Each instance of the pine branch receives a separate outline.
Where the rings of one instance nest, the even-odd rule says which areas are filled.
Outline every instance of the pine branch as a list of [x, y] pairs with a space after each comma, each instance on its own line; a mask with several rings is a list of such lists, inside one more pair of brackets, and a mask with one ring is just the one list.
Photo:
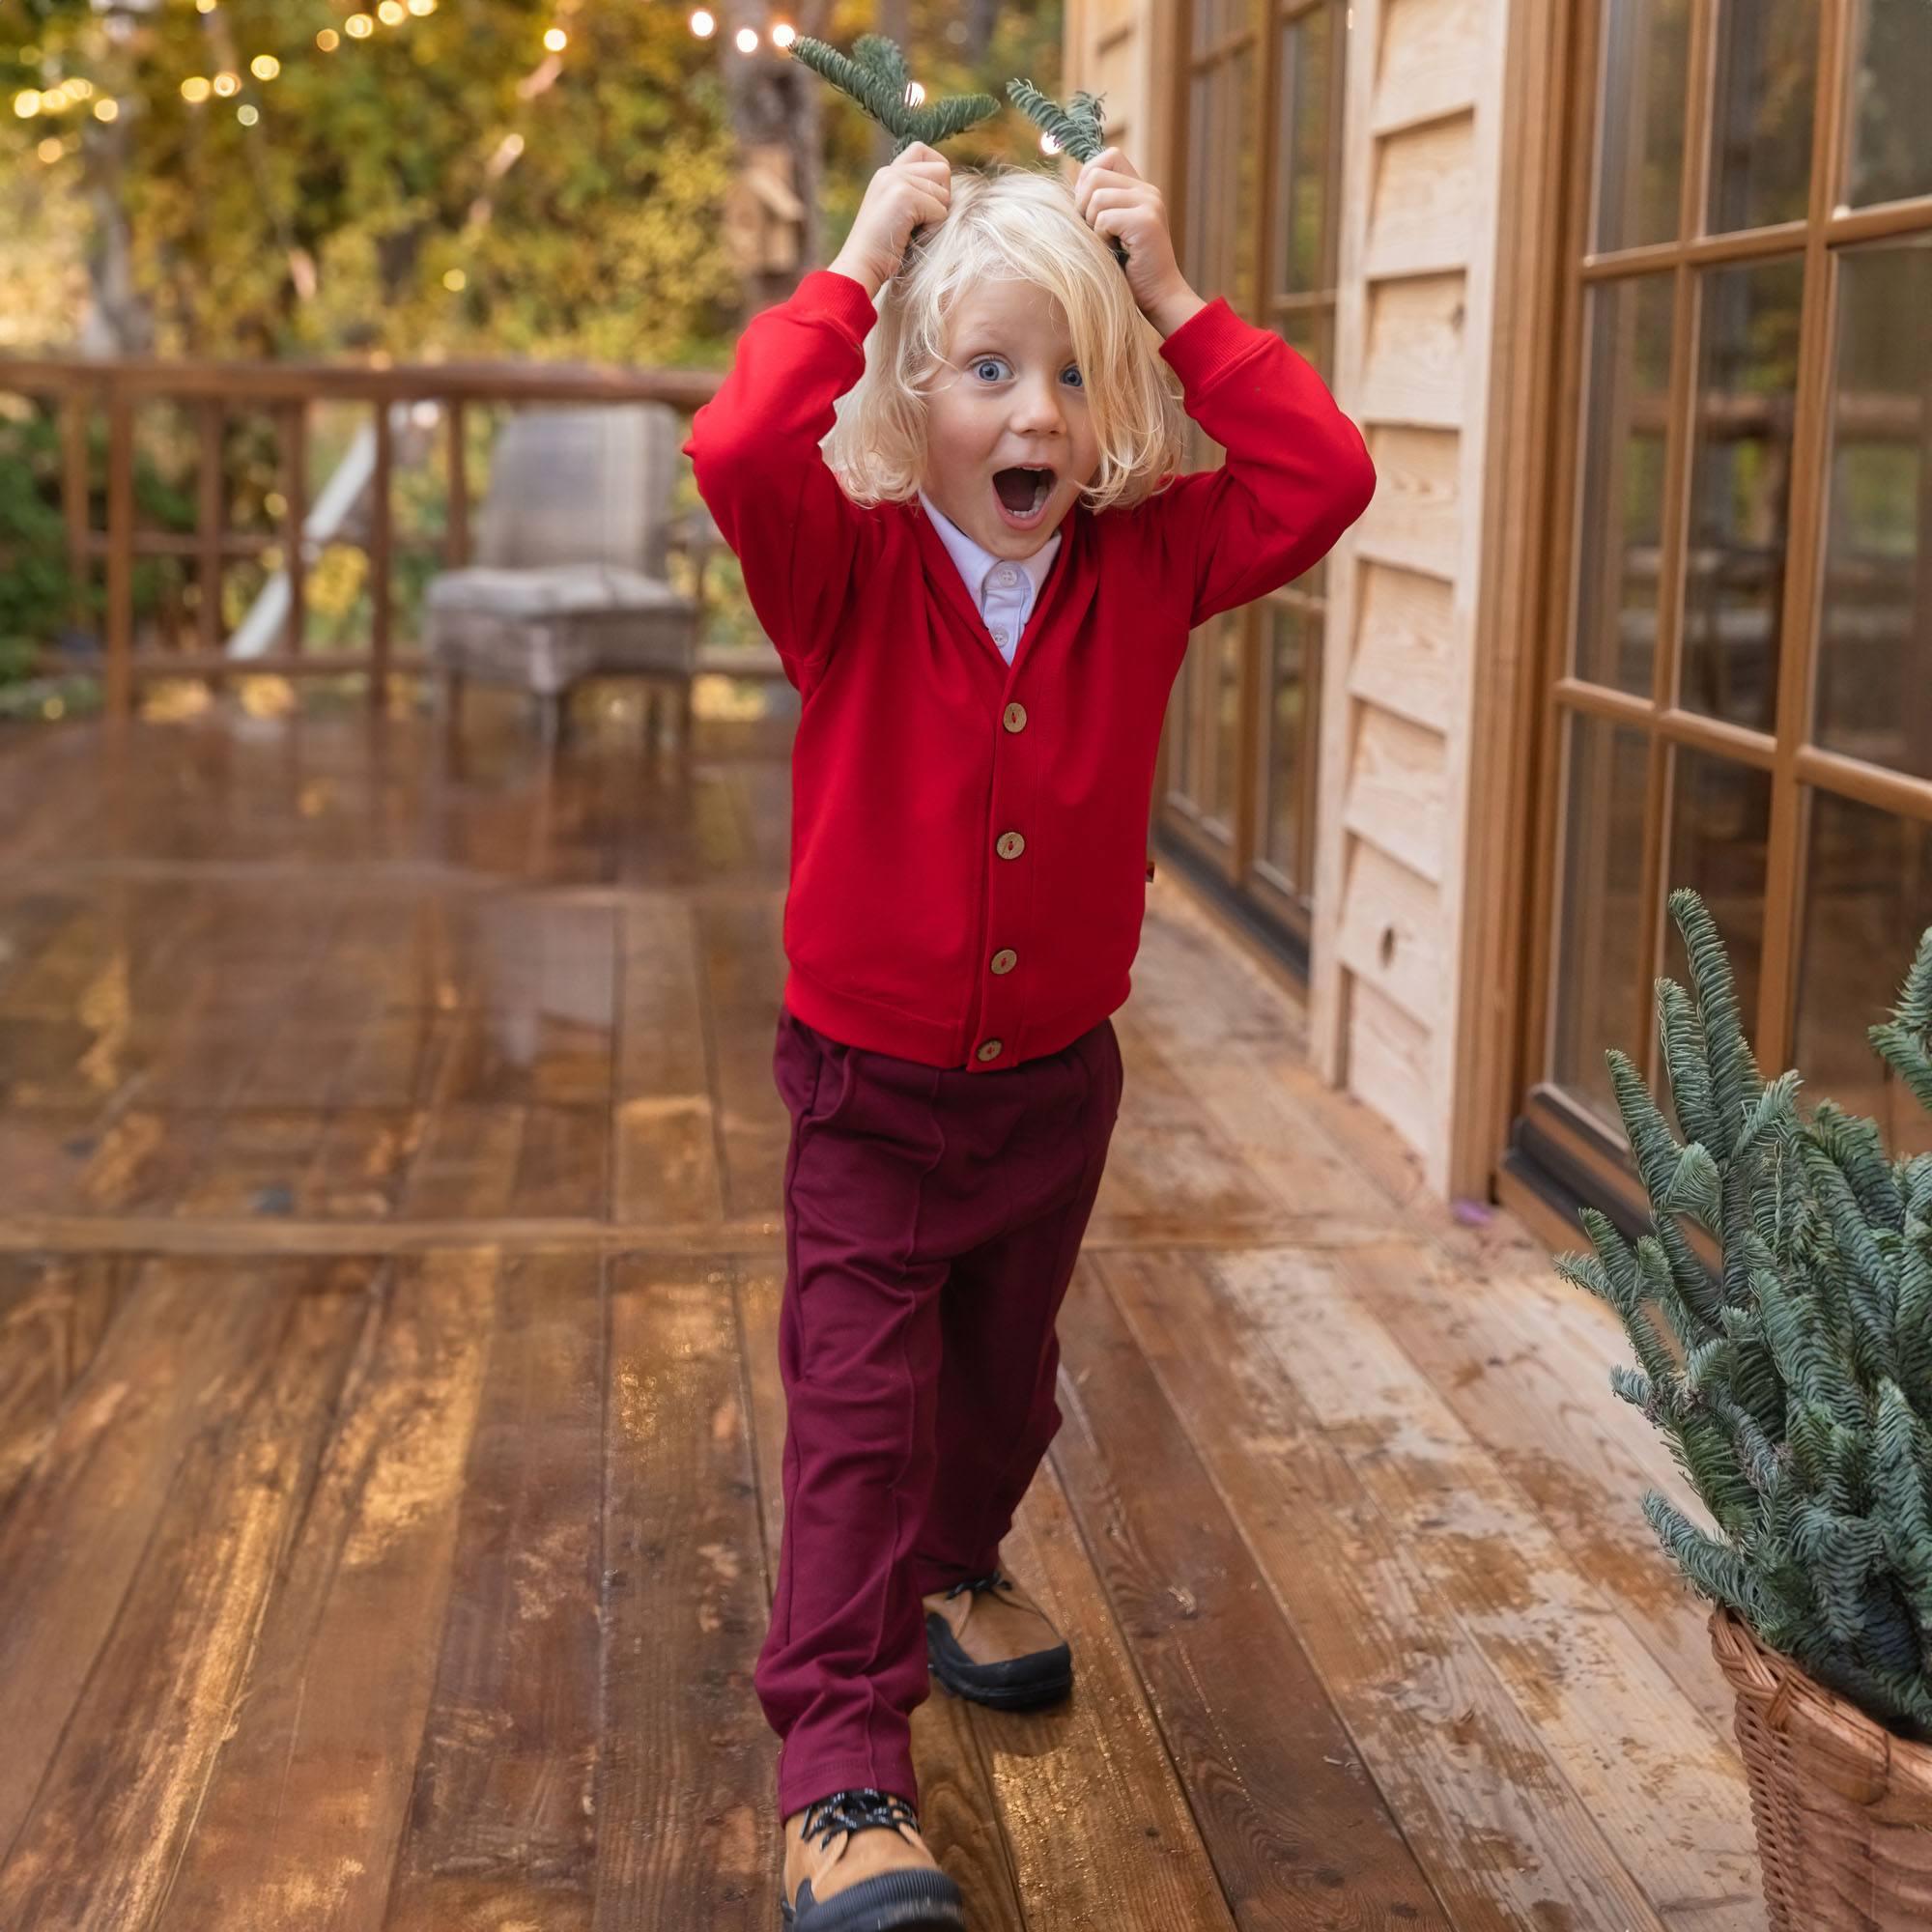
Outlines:
[[792, 44], [791, 55], [854, 100], [867, 114], [895, 136], [895, 157], [918, 141], [935, 147], [998, 113], [998, 102], [990, 96], [980, 94], [947, 97], [915, 104], [909, 98], [911, 80], [904, 55], [895, 43], [879, 34], [859, 35], [850, 57], [811, 36], [801, 36]]
[[[1014, 78], [1008, 83], [1008, 98], [1063, 151], [1084, 163], [1095, 159], [1105, 147], [1103, 97], [1084, 91], [1075, 92], [1065, 108], [1040, 92], [1030, 79]], [[1125, 268], [1129, 256], [1120, 237], [1111, 237], [1110, 243], [1117, 260]]]

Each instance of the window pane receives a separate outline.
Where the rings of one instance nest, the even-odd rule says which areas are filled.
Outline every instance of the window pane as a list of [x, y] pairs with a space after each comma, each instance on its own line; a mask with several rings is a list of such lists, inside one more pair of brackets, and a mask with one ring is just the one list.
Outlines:
[[1255, 312], [1259, 291], [1258, 253], [1259, 129], [1256, 124], [1255, 52], [1252, 42], [1228, 63], [1224, 132], [1230, 151], [1226, 167], [1235, 186], [1232, 207], [1223, 202], [1221, 218], [1231, 224], [1232, 260], [1229, 277], [1221, 289], [1234, 307], [1251, 317]]
[[1303, 864], [1307, 829], [1303, 823], [1303, 805], [1317, 746], [1312, 654], [1320, 649], [1321, 616], [1276, 601], [1267, 607], [1266, 637], [1269, 704], [1264, 723], [1265, 800], [1262, 837], [1263, 856], [1297, 894], [1305, 897], [1312, 887]]
[[1329, 134], [1334, 32], [1334, 12], [1326, 6], [1293, 23], [1285, 33], [1280, 82], [1281, 92], [1273, 274], [1277, 292], [1314, 291], [1332, 287], [1333, 275], [1326, 249]]
[[1652, 689], [1667, 444], [1673, 279], [1664, 275], [1598, 285], [1591, 291], [1586, 344], [1586, 420], [1581, 455], [1579, 547], [1573, 667], [1577, 677], [1647, 696]]
[[1789, 506], [1792, 425], [1803, 270], [1796, 258], [1709, 272], [1703, 277], [1681, 693], [1683, 706], [1758, 729], [1773, 728]]
[[1595, 247], [1601, 252], [1675, 239], [1678, 235], [1686, 109], [1690, 0], [1605, 0], [1601, 70]]
[[1890, 1016], [1922, 932], [1932, 923], [1932, 828], [1821, 792], [1811, 794], [1808, 880], [1799, 980], [1794, 1063], [1804, 1077], [1808, 1104], [1827, 1098], [1878, 1121], [1892, 1152], [1932, 1149], [1932, 1121], [1870, 1045], [1865, 1029]]
[[1721, 233], [1803, 218], [1806, 214], [1818, 42], [1819, 0], [1727, 0], [1720, 6], [1714, 89], [1709, 232]]
[[[1741, 1019], [1747, 1038], [1755, 1042], [1769, 837], [1771, 782], [1768, 773], [1683, 748], [1676, 749], [1665, 893], [1688, 885], [1702, 897], [1725, 944], [1737, 984]], [[1665, 973], [1689, 988], [1689, 967], [1681, 937], [1665, 913]]]
[[1648, 749], [1642, 732], [1574, 714], [1568, 722], [1568, 777], [1562, 873], [1562, 905], [1551, 981], [1554, 1008], [1549, 1078], [1620, 1132], [1620, 1121], [1605, 1061], [1605, 1049], [1615, 1045], [1641, 1064], [1647, 1021], [1637, 953]]
[[1215, 675], [1213, 778], [1209, 813], [1231, 832], [1235, 821], [1236, 781], [1238, 776], [1241, 647], [1244, 626], [1239, 611], [1226, 613], [1215, 621], [1213, 658]]
[[[1922, 777], [1932, 777], [1932, 355], [1922, 331], [1900, 326], [1900, 318], [1932, 316], [1932, 238], [1921, 236], [1844, 251], [1840, 258], [1839, 311], [1817, 689], [1817, 739], [1828, 748]], [[1932, 9], [1927, 9], [1926, 35], [1932, 40]]]
[[1932, 95], [1932, 19], [1924, 0], [1864, 0], [1860, 14], [1852, 94], [1855, 121], [1847, 199], [1854, 206], [1932, 193], [1932, 119], [1925, 107]]

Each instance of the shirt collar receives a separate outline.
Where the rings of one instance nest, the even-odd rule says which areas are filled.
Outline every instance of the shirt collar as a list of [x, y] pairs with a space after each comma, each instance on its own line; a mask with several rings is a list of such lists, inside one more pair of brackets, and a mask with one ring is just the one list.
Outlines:
[[[977, 600], [983, 601], [987, 573], [1005, 560], [993, 554], [945, 516], [922, 487], [918, 494], [937, 531]], [[1036, 598], [1047, 575], [1064, 534], [1059, 527], [1032, 556], [1013, 560], [1030, 578]]]

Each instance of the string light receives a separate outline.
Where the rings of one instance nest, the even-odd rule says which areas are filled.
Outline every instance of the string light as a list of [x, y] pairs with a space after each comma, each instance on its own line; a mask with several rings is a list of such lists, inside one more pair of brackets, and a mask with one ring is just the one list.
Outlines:
[[714, 15], [707, 10], [700, 8], [694, 11], [690, 17], [690, 27], [695, 36], [701, 39], [709, 38], [716, 30], [716, 21]]
[[543, 38], [543, 43], [548, 50], [554, 53], [561, 52], [568, 44], [568, 34], [563, 28], [554, 26], [546, 31]]
[[43, 163], [50, 164], [62, 157], [66, 151], [64, 140], [57, 136], [49, 136], [41, 141], [37, 150], [39, 157]]
[[259, 119], [259, 110], [251, 103], [243, 103], [237, 110], [239, 123], [245, 127], [254, 127]]
[[181, 92], [184, 98], [192, 104], [200, 104], [209, 99], [213, 90], [207, 77], [197, 75], [185, 78], [181, 84]]
[[264, 81], [272, 80], [280, 73], [280, 62], [275, 56], [269, 54], [262, 54], [255, 57], [250, 64], [250, 70], [257, 79]]
[[925, 98], [925, 91], [920, 82], [910, 81], [905, 91], [905, 98], [908, 104], [915, 106], [922, 104]]
[[102, 123], [111, 123], [118, 119], [120, 110], [118, 100], [112, 98], [102, 98], [95, 101], [93, 111], [96, 118]]
[[20, 119], [33, 119], [40, 113], [42, 108], [42, 97], [38, 91], [30, 89], [16, 94], [14, 100], [14, 110]]
[[407, 16], [405, 9], [400, 0], [382, 0], [377, 10], [379, 19], [384, 24], [392, 27], [402, 23]]
[[323, 52], [332, 52], [340, 46], [340, 35], [332, 28], [323, 28], [316, 36], [316, 44]]
[[735, 44], [742, 54], [750, 55], [755, 52], [759, 43], [759, 35], [754, 28], [747, 26], [739, 29], [735, 37]]
[[367, 14], [358, 13], [349, 16], [345, 23], [345, 29], [352, 39], [367, 39], [375, 32], [375, 20]]
[[452, 293], [461, 293], [467, 287], [467, 276], [464, 270], [459, 268], [453, 268], [445, 271], [442, 280], [444, 287]]
[[1039, 145], [1043, 154], [1050, 156], [1057, 154], [1061, 151], [1059, 141], [1049, 132], [1043, 132], [1040, 138]]
[[240, 76], [232, 72], [224, 71], [214, 76], [213, 85], [214, 94], [224, 99], [231, 98], [240, 91], [241, 83]]
[[781, 21], [772, 26], [770, 36], [774, 44], [781, 49], [788, 49], [797, 39], [797, 30], [789, 23]]
[[436, 11], [437, 0], [408, 0], [409, 12], [420, 17], [429, 15]]

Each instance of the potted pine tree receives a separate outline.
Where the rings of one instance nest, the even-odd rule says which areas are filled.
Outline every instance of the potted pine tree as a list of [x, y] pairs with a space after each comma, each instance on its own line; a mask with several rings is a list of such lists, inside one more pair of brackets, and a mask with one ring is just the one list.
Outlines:
[[[1656, 1491], [1643, 1498], [1648, 1520], [1691, 1585], [1713, 1604], [1713, 1648], [1734, 1692], [1773, 1932], [1896, 1932], [1932, 1925], [1932, 1153], [1889, 1157], [1876, 1123], [1824, 1099], [1801, 1116], [1796, 1070], [1763, 1081], [1742, 1032], [1730, 961], [1706, 907], [1687, 889], [1667, 901], [1686, 947], [1694, 996], [1667, 979], [1657, 981], [1657, 1015], [1677, 1131], [1625, 1054], [1607, 1054], [1621, 1113], [1655, 1227], [1633, 1245], [1600, 1211], [1580, 1216], [1595, 1252], [1558, 1257], [1558, 1271], [1616, 1310], [1637, 1360], [1611, 1370], [1611, 1385], [1664, 1435], [1712, 1521], [1702, 1528]], [[1922, 936], [1892, 1019], [1868, 1030], [1875, 1050], [1932, 1112], [1932, 928]], [[1715, 1270], [1700, 1260], [1690, 1230], [1706, 1230], [1719, 1256]]]

